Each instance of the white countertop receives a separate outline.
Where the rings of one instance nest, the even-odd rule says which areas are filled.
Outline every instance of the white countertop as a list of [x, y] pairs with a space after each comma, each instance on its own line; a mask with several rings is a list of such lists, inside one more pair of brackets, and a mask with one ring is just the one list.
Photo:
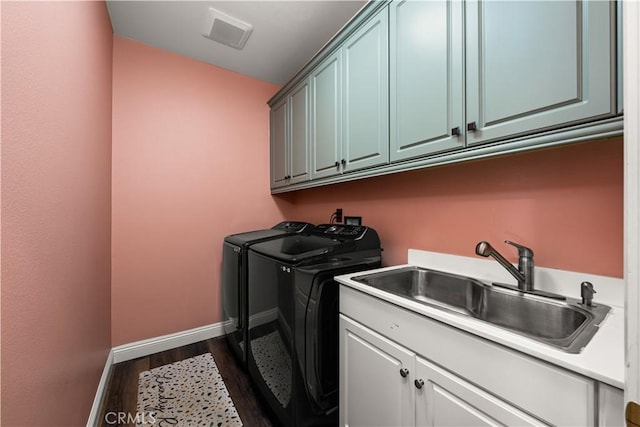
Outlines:
[[[581, 281], [587, 280], [592, 282], [597, 292], [594, 298], [594, 303], [604, 303], [612, 308], [594, 336], [580, 354], [571, 354], [482, 321], [452, 312], [425, 305], [355, 281], [350, 278], [367, 274], [363, 272], [353, 273], [335, 277], [338, 282], [396, 305], [522, 352], [624, 390], [624, 311], [622, 307], [624, 283], [623, 279], [541, 268], [536, 268], [537, 289], [558, 293], [575, 298], [580, 298], [579, 287]], [[421, 251], [409, 250], [409, 264], [372, 270], [367, 272], [384, 271], [410, 266], [417, 266], [474, 277], [486, 281], [497, 281], [513, 284], [514, 280], [494, 261]]]

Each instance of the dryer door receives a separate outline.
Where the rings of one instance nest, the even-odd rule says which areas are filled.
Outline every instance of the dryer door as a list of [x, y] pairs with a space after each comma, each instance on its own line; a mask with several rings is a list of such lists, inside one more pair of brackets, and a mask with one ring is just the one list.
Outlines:
[[295, 280], [295, 349], [297, 364], [306, 394], [313, 412], [329, 414], [335, 411], [338, 405], [339, 345], [339, 285], [333, 278], [338, 275], [380, 267], [380, 256], [368, 258], [353, 260], [347, 258], [327, 259], [328, 264], [296, 269]]
[[317, 414], [328, 413], [337, 407], [338, 402], [338, 284], [333, 280], [334, 272], [319, 272], [304, 270], [296, 271], [295, 280], [295, 344], [297, 367], [302, 385], [304, 395], [308, 396], [311, 412]]
[[339, 363], [338, 345], [339, 341], [338, 334], [339, 307], [338, 300], [339, 284], [333, 280], [334, 273], [327, 273], [317, 275], [308, 298], [305, 325], [305, 359], [304, 368], [307, 390], [313, 402], [325, 413], [337, 406], [337, 395]]

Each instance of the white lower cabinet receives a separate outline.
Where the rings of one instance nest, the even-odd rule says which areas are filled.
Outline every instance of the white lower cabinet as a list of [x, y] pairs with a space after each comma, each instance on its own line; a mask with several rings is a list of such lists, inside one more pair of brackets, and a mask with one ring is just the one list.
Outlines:
[[622, 390], [465, 332], [345, 286], [340, 286], [340, 426], [528, 426], [537, 425], [588, 426], [607, 426], [624, 425]]
[[525, 426], [541, 425], [541, 422], [434, 364], [347, 317], [340, 317], [341, 344], [341, 362], [340, 417], [340, 426], [470, 426], [520, 425]]
[[624, 394], [623, 390], [604, 384], [599, 384], [598, 403], [599, 401], [599, 414], [598, 418], [600, 426], [606, 427], [613, 426], [622, 426], [626, 425], [624, 410]]
[[502, 400], [495, 397], [451, 373], [424, 359], [417, 356], [414, 385], [416, 389], [416, 426], [485, 426], [508, 425], [528, 426], [541, 425], [542, 422], [530, 416]]
[[415, 354], [345, 317], [340, 316], [341, 358], [345, 363], [340, 363], [340, 425], [359, 426], [408, 426], [414, 424], [414, 389], [411, 379], [414, 370]]

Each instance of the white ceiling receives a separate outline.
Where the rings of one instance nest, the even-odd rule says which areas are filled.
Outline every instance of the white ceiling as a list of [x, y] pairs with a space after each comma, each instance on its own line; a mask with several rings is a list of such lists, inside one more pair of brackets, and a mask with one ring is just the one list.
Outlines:
[[[107, 5], [114, 33], [120, 36], [263, 80], [281, 85], [285, 83], [349, 21], [366, 2], [366, 0], [331, 0], [247, 1], [243, 0], [223, 1], [157, 1], [153, 0], [133, 1], [110, 0]], [[206, 38], [201, 34], [209, 7], [213, 7], [233, 17], [253, 25], [253, 31], [242, 51], [218, 43]]]

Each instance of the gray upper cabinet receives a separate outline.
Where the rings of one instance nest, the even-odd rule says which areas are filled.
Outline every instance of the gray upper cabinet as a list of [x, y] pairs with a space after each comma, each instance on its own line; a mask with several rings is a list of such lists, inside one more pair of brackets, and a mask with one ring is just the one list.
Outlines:
[[311, 131], [312, 163], [311, 178], [315, 179], [388, 163], [388, 21], [386, 7], [350, 37], [340, 48], [327, 58], [310, 73], [312, 96]]
[[342, 156], [341, 131], [342, 110], [341, 85], [342, 61], [341, 51], [338, 51], [328, 58], [312, 72], [310, 77], [312, 94], [311, 144], [312, 150], [312, 163], [311, 178], [314, 179], [339, 174]]
[[270, 115], [271, 135], [270, 157], [271, 161], [271, 189], [305, 181], [310, 179], [309, 166], [309, 150], [310, 130], [309, 126], [310, 112], [310, 91], [308, 79], [300, 84], [288, 95], [272, 107]]
[[349, 171], [388, 163], [389, 157], [388, 113], [389, 109], [388, 83], [388, 12], [386, 6], [347, 39], [342, 47], [343, 75], [343, 121], [342, 125], [343, 165], [345, 171]]
[[380, 0], [369, 2], [356, 17], [271, 100], [271, 187], [274, 193], [413, 169], [446, 164], [569, 143], [621, 135], [620, 49], [616, 42], [620, 3], [598, 0], [555, 1], [543, 0], [499, 1], [489, 0]]
[[272, 106], [270, 114], [270, 156], [271, 166], [270, 170], [271, 182], [271, 188], [276, 188], [284, 186], [288, 184], [287, 176], [288, 174], [288, 155], [287, 151], [288, 139], [288, 134], [287, 127], [289, 121], [287, 117], [287, 98], [284, 98], [276, 104]]
[[309, 159], [310, 119], [310, 89], [308, 80], [306, 80], [293, 90], [289, 98], [291, 121], [290, 159], [290, 172], [289, 177], [290, 183], [295, 183], [310, 180]]
[[467, 144], [471, 145], [568, 125], [607, 116], [616, 113], [614, 82], [615, 58], [614, 39], [615, 5], [607, 1], [466, 1], [465, 5], [466, 25], [466, 96]]
[[390, 3], [390, 119], [390, 161], [396, 161], [448, 150], [464, 146], [463, 39], [463, 4], [458, 1], [412, 1], [403, 0]]

